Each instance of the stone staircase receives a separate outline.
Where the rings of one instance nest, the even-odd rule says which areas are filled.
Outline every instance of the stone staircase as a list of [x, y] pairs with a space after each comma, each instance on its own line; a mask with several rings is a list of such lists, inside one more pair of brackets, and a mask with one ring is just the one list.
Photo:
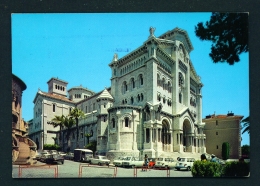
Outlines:
[[15, 165], [30, 164], [34, 164], [38, 162], [35, 160], [33, 160], [36, 154], [36, 145], [33, 141], [26, 137], [18, 136], [16, 136], [16, 137], [18, 141], [19, 142], [17, 147], [15, 153], [19, 154], [18, 155], [17, 159], [12, 163]]

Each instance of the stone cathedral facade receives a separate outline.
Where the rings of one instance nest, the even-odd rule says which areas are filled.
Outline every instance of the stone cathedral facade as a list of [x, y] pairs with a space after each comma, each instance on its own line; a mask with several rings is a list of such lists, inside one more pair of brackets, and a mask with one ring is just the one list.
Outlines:
[[[83, 148], [87, 142], [83, 134], [89, 133], [93, 133], [89, 141], [97, 141], [97, 149], [98, 153], [105, 154], [112, 159], [118, 156], [125, 155], [133, 155], [139, 157], [146, 153], [150, 157], [158, 157], [166, 153], [181, 152], [206, 153], [205, 143], [206, 137], [203, 132], [204, 124], [202, 121], [202, 89], [203, 85], [195, 70], [189, 55], [193, 48], [192, 44], [186, 31], [178, 28], [169, 31], [158, 37], [154, 35], [155, 29], [151, 27], [148, 39], [141, 46], [120, 59], [119, 59], [116, 53], [109, 65], [111, 69], [111, 87], [105, 89], [97, 93], [82, 87], [75, 87], [68, 90], [69, 97], [66, 96], [67, 82], [53, 78], [48, 82], [49, 88], [49, 92], [38, 91], [34, 100], [35, 104], [34, 112], [41, 116], [35, 120], [38, 124], [39, 129], [34, 128], [30, 135], [31, 138], [41, 144], [41, 136], [45, 136], [47, 141], [53, 136], [58, 129], [49, 127], [49, 133], [43, 129], [54, 116], [63, 113], [69, 113], [69, 109], [76, 107], [80, 108], [85, 113], [86, 117], [80, 121], [79, 126], [80, 133], [79, 142], [79, 147]], [[70, 142], [68, 142], [64, 139], [60, 145], [65, 147], [70, 143], [72, 149], [76, 148], [73, 133]], [[60, 91], [56, 88], [61, 86]], [[36, 124], [34, 121], [32, 125]]]

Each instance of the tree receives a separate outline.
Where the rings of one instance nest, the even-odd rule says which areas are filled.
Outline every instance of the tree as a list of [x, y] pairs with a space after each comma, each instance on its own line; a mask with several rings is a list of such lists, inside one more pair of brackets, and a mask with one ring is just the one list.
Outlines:
[[48, 124], [50, 124], [54, 126], [54, 128], [58, 127], [59, 125], [60, 129], [59, 134], [60, 132], [59, 139], [59, 144], [61, 144], [61, 137], [62, 129], [64, 126], [64, 115], [60, 116], [55, 116], [50, 123], [49, 121]]
[[71, 128], [75, 125], [75, 121], [72, 117], [68, 116], [65, 116], [64, 119], [64, 127], [66, 127], [67, 131], [66, 129], [67, 133], [66, 131], [66, 137], [68, 145], [68, 149], [67, 151], [71, 150], [70, 149], [70, 138]]
[[249, 136], [250, 134], [250, 126], [249, 115], [248, 117], [242, 120], [241, 123], [243, 123], [242, 127], [243, 129], [242, 134], [245, 134], [243, 133], [248, 132]]
[[224, 142], [222, 145], [222, 156], [223, 160], [225, 160], [229, 159], [229, 155], [230, 147], [228, 142]]
[[212, 13], [210, 21], [206, 21], [205, 25], [201, 22], [195, 26], [195, 32], [196, 36], [203, 40], [208, 40], [214, 42], [211, 46], [211, 53], [209, 54], [212, 59], [214, 63], [221, 62], [226, 62], [232, 65], [236, 62], [240, 61], [239, 55], [244, 52], [248, 52], [248, 13]]
[[91, 133], [87, 133], [86, 132], [85, 137], [87, 137], [87, 144], [89, 144], [89, 138], [93, 136], [93, 130], [91, 130]]
[[248, 145], [243, 145], [241, 148], [242, 152], [242, 156], [245, 157], [249, 157], [250, 151], [250, 146]]
[[70, 112], [69, 116], [75, 119], [76, 123], [76, 141], [77, 147], [79, 147], [78, 140], [79, 135], [79, 131], [78, 122], [80, 118], [84, 118], [85, 116], [84, 112], [77, 108], [75, 108]]

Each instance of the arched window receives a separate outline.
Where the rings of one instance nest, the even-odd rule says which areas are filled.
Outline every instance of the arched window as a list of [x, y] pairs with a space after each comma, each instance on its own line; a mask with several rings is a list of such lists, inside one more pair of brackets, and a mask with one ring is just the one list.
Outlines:
[[132, 87], [134, 90], [135, 86], [135, 82], [133, 77], [131, 80]]
[[124, 104], [124, 100], [122, 100], [122, 104]]
[[125, 94], [127, 90], [127, 84], [125, 80], [123, 83], [123, 94]]
[[162, 80], [162, 84], [163, 90], [167, 87], [164, 85], [166, 85], [164, 77]]
[[131, 98], [131, 104], [135, 103], [134, 102], [134, 98], [132, 96]]
[[55, 89], [57, 89], [57, 85], [55, 85]]
[[143, 101], [143, 94], [141, 92], [141, 101]]
[[179, 86], [183, 86], [184, 84], [184, 80], [183, 76], [179, 71]]
[[172, 89], [171, 84], [168, 80], [168, 92], [171, 93]]
[[116, 119], [112, 118], [112, 128], [115, 128], [115, 120]]
[[53, 112], [55, 112], [55, 104], [53, 104]]
[[140, 85], [143, 85], [143, 77], [144, 76], [140, 75]]
[[140, 96], [139, 93], [137, 97], [139, 103], [140, 100]]
[[182, 93], [179, 93], [179, 103], [182, 103]]
[[129, 122], [129, 118], [127, 117], [126, 116], [124, 120], [125, 124], [125, 127], [130, 127]]
[[160, 77], [158, 73], [157, 76], [157, 86], [160, 86]]

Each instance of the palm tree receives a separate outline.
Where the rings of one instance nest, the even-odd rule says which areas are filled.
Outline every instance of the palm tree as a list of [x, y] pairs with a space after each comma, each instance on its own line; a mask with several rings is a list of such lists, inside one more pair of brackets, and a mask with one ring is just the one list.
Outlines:
[[243, 128], [242, 134], [246, 132], [248, 132], [249, 136], [250, 134], [250, 126], [249, 115], [248, 117], [242, 120], [241, 123], [243, 123], [242, 129]]
[[80, 118], [84, 118], [85, 116], [84, 112], [81, 110], [77, 108], [75, 108], [70, 112], [69, 116], [75, 119], [76, 123], [76, 145], [77, 149], [79, 146], [78, 142], [79, 132], [78, 122]]
[[61, 136], [62, 130], [64, 126], [64, 115], [60, 116], [55, 116], [50, 123], [49, 121], [48, 124], [50, 124], [54, 126], [54, 128], [58, 127], [59, 125], [60, 129], [59, 142], [61, 145]]
[[65, 116], [64, 119], [64, 127], [66, 127], [67, 131], [66, 137], [68, 145], [68, 149], [70, 149], [70, 138], [71, 128], [75, 125], [75, 121], [72, 117], [68, 116]]

